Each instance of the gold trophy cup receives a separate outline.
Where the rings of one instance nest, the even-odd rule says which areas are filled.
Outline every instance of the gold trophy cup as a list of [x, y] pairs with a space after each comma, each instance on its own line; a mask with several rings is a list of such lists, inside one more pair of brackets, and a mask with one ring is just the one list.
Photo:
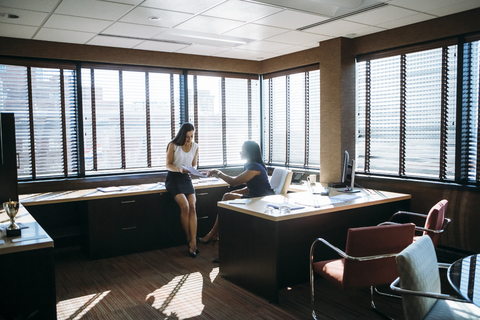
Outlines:
[[17, 201], [13, 201], [9, 200], [11, 201], [5, 202], [3, 203], [3, 207], [5, 210], [10, 219], [10, 224], [7, 228], [7, 237], [21, 236], [21, 230], [19, 226], [15, 223], [15, 218], [18, 212], [19, 208], [19, 202]]

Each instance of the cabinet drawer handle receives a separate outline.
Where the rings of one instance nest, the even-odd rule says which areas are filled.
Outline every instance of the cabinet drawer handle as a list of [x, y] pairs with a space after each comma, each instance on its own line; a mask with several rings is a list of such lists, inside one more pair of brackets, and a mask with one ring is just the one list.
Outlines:
[[195, 194], [198, 196], [203, 196], [208, 195], [208, 192], [204, 192], [206, 193], [201, 193]]
[[201, 217], [197, 217], [197, 220], [203, 219], [207, 219], [210, 217], [208, 216], [203, 216]]
[[135, 203], [135, 200], [128, 200], [126, 201], [121, 201], [122, 204]]
[[123, 231], [127, 230], [136, 229], [136, 226], [131, 226], [133, 227], [126, 227], [122, 228]]

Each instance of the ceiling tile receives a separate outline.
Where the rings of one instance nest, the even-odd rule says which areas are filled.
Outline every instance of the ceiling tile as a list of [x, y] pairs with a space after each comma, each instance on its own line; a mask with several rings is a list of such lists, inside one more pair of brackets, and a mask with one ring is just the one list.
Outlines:
[[[192, 14], [181, 13], [177, 12], [162, 10], [151, 8], [137, 7], [119, 20], [125, 22], [155, 26], [164, 27], [173, 27], [192, 17]], [[152, 20], [148, 17], [156, 17], [161, 18], [158, 20]]]
[[279, 53], [283, 55], [306, 50], [311, 49], [312, 48], [301, 46], [294, 46], [280, 50], [277, 51], [277, 53]]
[[430, 9], [427, 13], [438, 16], [443, 16], [452, 14], [472, 9], [480, 7], [480, 1], [476, 0], [470, 0], [466, 1], [456, 1], [455, 3], [439, 8], [431, 10]]
[[256, 24], [259, 24], [272, 26], [290, 29], [295, 29], [318, 22], [325, 20], [329, 18], [322, 17], [318, 15], [309, 14], [290, 10], [284, 10], [284, 11], [277, 13], [261, 19], [255, 21]]
[[100, 35], [95, 37], [90, 40], [87, 44], [92, 45], [107, 46], [111, 47], [132, 48], [138, 45], [144, 41], [144, 40], [129, 39], [113, 37], [103, 36]]
[[117, 20], [126, 13], [134, 7], [130, 5], [110, 2], [91, 0], [84, 0], [80, 1], [76, 0], [63, 0], [54, 13], [85, 17], [98, 19], [111, 20]]
[[196, 1], [188, 0], [147, 0], [140, 5], [143, 7], [149, 7], [169, 10], [197, 14], [225, 1], [226, 0], [194, 0]]
[[189, 54], [202, 55], [209, 56], [213, 55], [229, 50], [228, 48], [224, 48], [212, 46], [193, 44], [194, 45], [187, 46], [175, 52]]
[[318, 34], [336, 37], [345, 35], [351, 33], [357, 33], [357, 30], [362, 29], [366, 27], [366, 25], [353, 22], [340, 20], [335, 21], [331, 22], [307, 29], [305, 31]]
[[[391, 5], [399, 6], [407, 9], [416, 10], [420, 12], [429, 12], [435, 9], [440, 8], [447, 6], [455, 5], [461, 1], [455, 0], [424, 0], [420, 1], [410, 0], [393, 0], [388, 3]], [[471, 0], [467, 2], [473, 3], [477, 2], [477, 8], [479, 5], [477, 0]]]
[[298, 31], [291, 31], [286, 33], [266, 39], [270, 41], [285, 43], [295, 45], [299, 45], [305, 43], [310, 43], [316, 41], [318, 42], [330, 38], [327, 36], [321, 35], [304, 32]]
[[375, 25], [393, 20], [408, 17], [418, 13], [415, 11], [409, 10], [393, 6], [387, 6], [372, 10], [345, 18], [346, 21], [351, 21], [361, 23], [368, 25]]
[[102, 1], [113, 2], [122, 3], [126, 4], [137, 5], [141, 3], [142, 3], [143, 0], [100, 0]]
[[95, 33], [90, 33], [74, 31], [45, 28], [42, 28], [36, 35], [33, 39], [40, 40], [53, 41], [57, 42], [76, 43], [83, 44], [88, 42], [91, 38], [95, 36]]
[[68, 16], [64, 15], [54, 14], [53, 13], [47, 21], [44, 26], [50, 28], [70, 30], [96, 33], [100, 32], [113, 23], [110, 21], [104, 20], [92, 19], [81, 17]]
[[260, 40], [284, 33], [289, 31], [288, 30], [274, 27], [260, 25], [251, 23], [252, 24], [247, 24], [225, 33], [225, 35], [241, 37]]
[[230, 50], [216, 54], [213, 56], [221, 57], [238, 59], [253, 60], [262, 60], [267, 53], [263, 52], [248, 50], [242, 50], [234, 48]]
[[245, 21], [246, 22], [258, 19], [277, 12], [281, 11], [283, 9], [271, 6], [263, 5], [251, 2], [240, 1], [236, 0], [230, 0], [202, 13], [202, 15], [211, 16], [235, 20]]
[[221, 34], [225, 32], [238, 27], [243, 24], [242, 22], [212, 17], [199, 16], [195, 16], [195, 17], [183, 23], [176, 27], [176, 28], [184, 30], [190, 30], [194, 31], [211, 33], [216, 34]]
[[397, 19], [385, 22], [385, 23], [378, 24], [378, 27], [389, 29], [395, 28], [420, 22], [435, 18], [435, 16], [427, 14], [419, 13], [414, 15], [402, 18], [403, 19]]
[[28, 0], [1, 0], [0, 2], [2, 7], [16, 8], [20, 9], [24, 9], [34, 11], [46, 12], [50, 12], [54, 9], [58, 2], [58, 0], [34, 0], [36, 1]]
[[237, 47], [239, 49], [248, 50], [252, 50], [266, 52], [276, 52], [277, 50], [284, 49], [291, 46], [291, 45], [283, 43], [274, 42], [268, 41], [256, 41], [248, 44]]
[[28, 39], [32, 37], [35, 33], [38, 27], [8, 24], [0, 23], [0, 36], [4, 37], [21, 38], [26, 38]]
[[48, 13], [25, 10], [10, 8], [0, 7], [0, 12], [5, 13], [13, 14], [19, 16], [19, 18], [15, 19], [4, 17], [0, 17], [0, 23], [5, 23], [19, 25], [36, 26], [40, 26], [44, 22], [48, 15]]
[[165, 28], [150, 26], [140, 25], [128, 23], [117, 22], [102, 32], [104, 34], [110, 34], [127, 36], [132, 37], [151, 38], [157, 35], [167, 29]]
[[186, 47], [186, 45], [180, 44], [168, 43], [162, 42], [148, 41], [144, 41], [144, 42], [135, 47], [135, 49], [147, 50], [156, 51], [169, 52], [173, 52], [181, 49]]

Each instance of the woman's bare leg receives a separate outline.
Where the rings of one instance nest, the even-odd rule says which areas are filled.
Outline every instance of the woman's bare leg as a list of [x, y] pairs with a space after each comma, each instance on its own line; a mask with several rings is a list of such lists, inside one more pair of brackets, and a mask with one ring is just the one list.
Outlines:
[[[218, 215], [215, 222], [215, 223], [210, 232], [204, 237], [202, 238], [203, 242], [207, 242], [211, 240], [213, 238], [218, 237]], [[242, 198], [242, 196], [241, 194], [233, 193], [225, 193], [222, 199], [222, 201], [226, 201], [238, 199]]]
[[190, 251], [192, 252], [196, 252], [197, 247], [196, 246], [197, 224], [196, 207], [196, 198], [195, 194], [190, 194], [186, 196], [189, 204], [188, 218], [189, 230], [189, 236], [187, 236], [187, 240], [190, 239], [189, 243]]
[[[186, 235], [188, 245], [189, 245], [191, 253], [195, 251], [196, 244], [196, 240], [194, 235], [193, 239], [195, 242], [193, 247], [193, 249], [191, 245], [192, 239], [192, 233], [190, 229], [191, 224], [190, 221], [190, 202], [185, 194], [177, 194], [174, 198], [175, 200], [178, 204], [180, 208], [180, 218], [182, 227]], [[195, 229], [195, 234], [196, 232], [196, 227]]]

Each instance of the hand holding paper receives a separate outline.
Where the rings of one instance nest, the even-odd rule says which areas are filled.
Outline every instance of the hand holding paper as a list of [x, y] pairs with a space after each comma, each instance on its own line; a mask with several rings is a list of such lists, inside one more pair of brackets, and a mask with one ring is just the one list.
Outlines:
[[207, 177], [206, 175], [198, 171], [194, 168], [189, 166], [182, 165], [182, 169], [183, 168], [189, 172], [191, 174], [195, 176], [197, 176], [205, 178]]

